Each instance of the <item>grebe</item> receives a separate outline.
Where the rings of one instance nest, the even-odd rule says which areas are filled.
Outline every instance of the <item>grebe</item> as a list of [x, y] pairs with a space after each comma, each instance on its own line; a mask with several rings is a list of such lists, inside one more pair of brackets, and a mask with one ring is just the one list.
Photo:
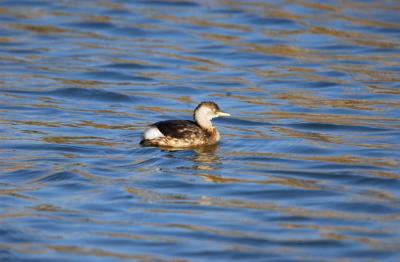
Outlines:
[[220, 135], [217, 129], [212, 124], [211, 119], [221, 116], [230, 116], [230, 114], [222, 112], [217, 104], [213, 102], [202, 102], [194, 109], [193, 117], [195, 121], [185, 120], [170, 120], [157, 122], [149, 126], [149, 128], [144, 133], [140, 144], [144, 146], [176, 147], [191, 147], [216, 144], [220, 139]]

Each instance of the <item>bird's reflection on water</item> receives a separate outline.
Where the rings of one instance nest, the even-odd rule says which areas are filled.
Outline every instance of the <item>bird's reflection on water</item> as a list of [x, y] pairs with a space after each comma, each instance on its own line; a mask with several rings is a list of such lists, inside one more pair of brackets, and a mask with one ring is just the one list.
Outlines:
[[[168, 152], [168, 153], [165, 157], [174, 159], [178, 161], [184, 160], [192, 163], [192, 165], [178, 166], [176, 170], [188, 170], [193, 175], [202, 177], [215, 176], [208, 172], [214, 172], [219, 170], [222, 163], [222, 156], [219, 155], [219, 151], [220, 147], [217, 143], [213, 145], [202, 146], [200, 147], [188, 148], [182, 149], [184, 148], [161, 148], [161, 151]], [[204, 174], [205, 171], [208, 174]]]
[[[199, 147], [187, 148], [181, 148], [163, 147], [159, 148], [164, 152], [168, 152], [170, 153], [165, 156], [168, 157], [173, 158], [177, 158], [177, 154], [173, 154], [176, 152], [180, 152], [185, 153], [185, 159], [194, 161], [192, 162], [195, 163], [212, 164], [216, 164], [220, 162], [221, 158], [218, 154], [219, 147], [218, 143], [213, 145], [208, 145]], [[203, 169], [196, 164], [193, 169], [198, 169], [202, 170]]]

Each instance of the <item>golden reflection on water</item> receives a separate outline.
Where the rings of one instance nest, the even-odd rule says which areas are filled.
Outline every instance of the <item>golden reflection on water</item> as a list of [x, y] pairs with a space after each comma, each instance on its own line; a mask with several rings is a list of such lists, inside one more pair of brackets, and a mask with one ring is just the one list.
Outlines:
[[[327, 143], [340, 144], [344, 143], [342, 138], [338, 137], [335, 137], [331, 135], [327, 135], [319, 133], [313, 132], [302, 132], [288, 128], [278, 127], [272, 127], [271, 130], [278, 132], [285, 136], [289, 137], [296, 138], [306, 139], [312, 142], [314, 141]], [[316, 144], [323, 146], [320, 142]]]
[[361, 100], [357, 99], [347, 100], [343, 99], [339, 100], [335, 100], [319, 97], [315, 94], [299, 92], [295, 94], [285, 93], [277, 94], [274, 96], [278, 99], [287, 100], [289, 103], [302, 106], [309, 108], [331, 107], [334, 108], [345, 108], [357, 110], [370, 110], [383, 111], [378, 107], [383, 105], [393, 107], [391, 106], [398, 107], [399, 105], [393, 101], [369, 100]]
[[319, 190], [324, 189], [316, 184], [318, 182], [308, 180], [304, 180], [288, 178], [284, 179], [279, 178], [264, 180], [249, 179], [241, 178], [232, 178], [224, 177], [216, 175], [199, 173], [198, 176], [204, 179], [204, 181], [212, 183], [224, 183], [235, 184], [233, 183], [242, 184], [259, 184], [268, 185], [266, 184], [277, 185], [289, 186], [292, 188], [297, 188], [307, 190]]
[[[311, 218], [332, 218], [344, 220], [384, 221], [397, 221], [400, 217], [400, 215], [396, 215], [388, 214], [390, 215], [378, 214], [364, 214], [351, 212], [335, 211], [325, 211], [302, 208], [294, 206], [285, 206], [276, 204], [272, 202], [268, 202], [263, 203], [250, 201], [249, 200], [245, 201], [238, 199], [224, 199], [209, 197], [205, 197], [196, 201], [201, 205], [205, 203], [210, 206], [236, 208], [246, 208], [250, 209], [271, 211], [292, 216], [297, 216]], [[194, 201], [193, 199], [190, 201]]]
[[67, 30], [55, 27], [56, 26], [44, 26], [30, 25], [17, 24], [13, 25], [9, 25], [10, 28], [18, 29], [20, 30], [29, 31], [38, 34], [52, 34], [50, 35], [57, 34], [61, 34], [69, 32], [69, 30]]
[[[9, 196], [25, 200], [35, 200], [35, 198], [30, 197], [26, 195], [20, 193], [18, 192], [22, 190], [10, 189], [4, 189], [0, 190], [0, 195]], [[26, 189], [22, 191], [28, 191]]]
[[393, 42], [389, 42], [389, 40], [382, 41], [370, 40], [378, 38], [380, 37], [372, 34], [370, 34], [353, 32], [336, 30], [336, 29], [320, 27], [313, 27], [310, 29], [310, 33], [316, 34], [320, 34], [324, 35], [324, 34], [340, 38], [340, 39], [349, 41], [353, 44], [358, 45], [362, 45], [378, 47], [383, 48], [398, 48], [397, 44]]
[[333, 114], [329, 114], [325, 113], [324, 114], [312, 113], [300, 113], [277, 111], [272, 111], [268, 113], [269, 118], [275, 119], [295, 119], [310, 123], [322, 123], [342, 125], [348, 125], [352, 126], [357, 125], [361, 125], [386, 128], [387, 125], [388, 129], [398, 122], [398, 119], [394, 118], [384, 117], [369, 116], [355, 115]]
[[54, 251], [63, 253], [68, 254], [77, 254], [87, 256], [106, 257], [125, 260], [146, 261], [161, 261], [156, 255], [151, 256], [149, 255], [129, 255], [125, 253], [121, 253], [108, 251], [98, 248], [87, 248], [78, 246], [70, 245], [43, 245], [43, 248], [48, 249], [48, 251]]
[[308, 229], [318, 231], [322, 238], [343, 241], [351, 241], [370, 246], [371, 248], [389, 251], [392, 250], [396, 250], [398, 244], [389, 241], [383, 240], [375, 240], [369, 237], [359, 237], [348, 235], [351, 234], [368, 234], [373, 235], [386, 234], [390, 233], [385, 229], [365, 229], [364, 227], [350, 226], [323, 226], [315, 225], [293, 224], [282, 224], [281, 226], [286, 229], [299, 230]]
[[75, 144], [90, 145], [94, 145], [112, 147], [116, 147], [117, 145], [116, 143], [112, 142], [104, 141], [104, 139], [97, 137], [86, 136], [80, 137], [57, 137], [51, 136], [49, 137], [45, 137], [44, 136], [43, 141], [47, 143], [64, 144]]

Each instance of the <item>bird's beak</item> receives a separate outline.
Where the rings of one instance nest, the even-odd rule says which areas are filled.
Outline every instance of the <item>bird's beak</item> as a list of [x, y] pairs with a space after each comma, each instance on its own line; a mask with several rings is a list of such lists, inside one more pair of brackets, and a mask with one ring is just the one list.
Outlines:
[[220, 111], [217, 113], [218, 117], [223, 116], [230, 116], [230, 114], [228, 113], [222, 112]]

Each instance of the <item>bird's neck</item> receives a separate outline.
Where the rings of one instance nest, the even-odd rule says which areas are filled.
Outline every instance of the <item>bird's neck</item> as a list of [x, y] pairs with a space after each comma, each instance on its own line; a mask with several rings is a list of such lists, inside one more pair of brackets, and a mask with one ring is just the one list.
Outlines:
[[213, 126], [211, 121], [209, 119], [202, 117], [198, 117], [196, 114], [195, 116], [195, 120], [198, 125], [208, 134], [209, 138], [209, 143], [212, 144], [219, 141], [220, 139], [220, 135], [217, 129]]
[[210, 131], [212, 131], [214, 128], [211, 121], [205, 117], [200, 116], [202, 115], [195, 114], [195, 117], [194, 117], [197, 124], [203, 129]]

